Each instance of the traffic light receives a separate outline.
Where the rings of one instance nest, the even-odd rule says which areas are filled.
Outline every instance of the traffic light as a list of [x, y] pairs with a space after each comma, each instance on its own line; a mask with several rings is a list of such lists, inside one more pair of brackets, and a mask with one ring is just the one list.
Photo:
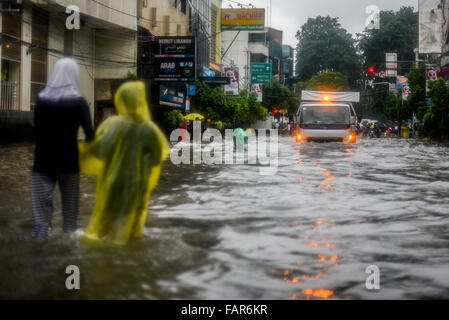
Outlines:
[[274, 114], [277, 115], [279, 114], [280, 110], [276, 108], [275, 110], [274, 108]]
[[370, 75], [374, 75], [374, 74], [376, 70], [374, 67], [370, 67], [368, 70], [368, 72]]

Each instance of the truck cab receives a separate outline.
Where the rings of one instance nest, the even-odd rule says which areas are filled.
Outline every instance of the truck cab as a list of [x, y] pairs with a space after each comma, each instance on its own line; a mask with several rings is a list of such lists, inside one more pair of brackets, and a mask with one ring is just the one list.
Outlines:
[[295, 116], [295, 125], [297, 140], [298, 142], [309, 141], [338, 141], [352, 143], [356, 142], [357, 136], [357, 126], [358, 118], [352, 103], [359, 101], [359, 93], [345, 92], [332, 92], [310, 91], [302, 91], [302, 101]]

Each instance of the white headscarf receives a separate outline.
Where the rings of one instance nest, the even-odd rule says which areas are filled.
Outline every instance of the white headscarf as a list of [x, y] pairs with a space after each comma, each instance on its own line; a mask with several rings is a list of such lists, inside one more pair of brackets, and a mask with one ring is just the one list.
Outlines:
[[71, 98], [80, 96], [78, 89], [79, 81], [79, 69], [78, 65], [74, 59], [70, 58], [62, 58], [56, 62], [53, 72], [47, 84], [45, 89], [39, 93], [39, 97], [43, 99], [55, 100], [59, 100], [63, 98]]

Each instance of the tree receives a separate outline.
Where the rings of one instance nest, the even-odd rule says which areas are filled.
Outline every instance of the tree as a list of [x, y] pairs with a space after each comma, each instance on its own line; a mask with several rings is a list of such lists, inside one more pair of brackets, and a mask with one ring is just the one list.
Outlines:
[[272, 79], [271, 83], [263, 86], [263, 106], [269, 110], [273, 111], [275, 109], [287, 109], [290, 114], [295, 113], [298, 106], [299, 97], [295, 96], [293, 92], [286, 86], [280, 83], [276, 80]]
[[313, 76], [311, 79], [306, 82], [306, 90], [330, 91], [345, 91], [349, 90], [350, 86], [347, 78], [344, 74], [337, 72], [323, 72]]
[[255, 122], [259, 120], [266, 120], [269, 111], [265, 108], [263, 106], [258, 100], [257, 94], [253, 92], [248, 94], [247, 90], [242, 90], [239, 97], [240, 101], [241, 108], [238, 117], [239, 120], [250, 124]]
[[401, 124], [408, 119], [409, 119], [409, 113], [407, 109], [407, 104], [403, 101], [401, 93], [396, 94], [390, 93], [386, 100], [385, 115], [391, 120], [397, 122]]
[[[418, 13], [414, 11], [414, 7], [402, 7], [399, 11], [395, 12], [391, 11], [380, 11], [380, 29], [367, 29], [362, 34], [358, 34], [358, 48], [363, 52], [364, 62], [364, 68], [366, 69], [372, 66], [382, 70], [385, 66], [385, 54], [390, 52], [393, 53], [398, 53], [398, 60], [407, 61], [415, 61], [414, 50], [418, 45]], [[407, 63], [398, 63], [398, 70], [399, 74], [403, 74], [411, 67], [411, 62]]]
[[430, 89], [429, 95], [432, 101], [432, 105], [426, 107], [426, 111], [423, 118], [424, 125], [423, 130], [425, 134], [433, 138], [440, 138], [444, 135], [448, 135], [448, 131], [449, 101], [449, 89], [444, 80], [441, 78], [436, 81], [430, 84]]
[[179, 127], [180, 123], [184, 122], [184, 117], [181, 111], [176, 109], [173, 110], [165, 113], [164, 120], [164, 124], [167, 129], [170, 132], [175, 129]]
[[407, 104], [409, 113], [411, 118], [414, 113], [417, 114], [419, 119], [422, 120], [424, 116], [423, 107], [427, 106], [426, 105], [426, 80], [425, 67], [421, 66], [417, 67], [414, 63], [413, 66], [409, 73], [405, 76], [407, 76], [411, 92], [407, 100]]
[[298, 42], [297, 49], [296, 70], [299, 81], [308, 81], [312, 76], [323, 72], [330, 71], [339, 72], [345, 74], [348, 78], [350, 85], [353, 87], [358, 79], [359, 81], [361, 68], [360, 58], [357, 53], [355, 45], [355, 41], [352, 37], [340, 24], [338, 18], [325, 17], [319, 16], [315, 18], [310, 18], [301, 28], [296, 35]]
[[257, 95], [255, 93], [249, 94], [246, 90], [242, 91], [238, 97], [228, 96], [224, 93], [223, 88], [219, 87], [213, 89], [203, 82], [197, 81], [197, 93], [192, 102], [192, 111], [202, 114], [213, 123], [224, 123], [226, 127], [231, 127], [240, 122], [244, 122], [249, 123], [260, 120], [265, 120], [268, 112], [257, 99]]

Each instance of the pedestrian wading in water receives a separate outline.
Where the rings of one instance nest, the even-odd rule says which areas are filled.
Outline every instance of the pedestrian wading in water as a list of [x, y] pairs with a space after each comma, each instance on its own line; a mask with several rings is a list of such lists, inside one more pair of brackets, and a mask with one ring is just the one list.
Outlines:
[[80, 144], [80, 159], [81, 171], [86, 174], [96, 175], [97, 180], [96, 193], [96, 203], [84, 236], [87, 239], [111, 244], [122, 245], [127, 244], [130, 239], [140, 237], [147, 217], [150, 195], [158, 181], [162, 163], [169, 154], [168, 142], [161, 130], [152, 122], [146, 98], [145, 86], [143, 82], [129, 82], [122, 85], [116, 93], [114, 100], [118, 116], [113, 116], [107, 119], [98, 129], [93, 141]]
[[51, 228], [54, 192], [57, 182], [61, 192], [63, 223], [63, 231], [69, 233], [77, 230], [77, 222], [79, 202], [79, 183], [78, 130], [80, 126], [84, 129], [87, 140], [91, 140], [94, 133], [89, 108], [85, 99], [78, 93], [79, 75], [79, 68], [75, 60], [68, 58], [64, 58], [57, 61], [49, 81], [45, 89], [38, 95], [35, 108], [35, 152], [34, 165], [31, 183], [32, 209], [34, 223], [32, 233], [32, 238], [47, 238]]

